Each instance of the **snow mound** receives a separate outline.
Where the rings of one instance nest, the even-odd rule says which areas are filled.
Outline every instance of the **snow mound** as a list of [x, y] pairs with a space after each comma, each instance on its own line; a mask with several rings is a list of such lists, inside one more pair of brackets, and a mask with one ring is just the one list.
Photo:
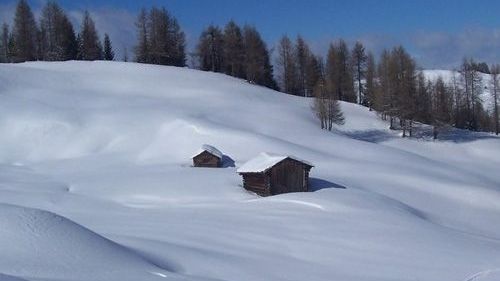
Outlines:
[[158, 280], [152, 272], [171, 274], [156, 267], [131, 251], [75, 223], [65, 218], [49, 212], [10, 205], [0, 204], [0, 243], [1, 247], [0, 272], [13, 277], [6, 277], [0, 275], [0, 280], [16, 280], [24, 278], [28, 279], [34, 277], [41, 279], [67, 280], [69, 278], [83, 277], [95, 280], [108, 280], [122, 278], [119, 280]]

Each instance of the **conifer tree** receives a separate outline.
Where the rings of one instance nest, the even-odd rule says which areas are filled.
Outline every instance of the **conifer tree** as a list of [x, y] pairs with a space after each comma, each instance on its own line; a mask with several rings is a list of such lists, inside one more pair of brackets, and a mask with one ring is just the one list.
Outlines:
[[13, 58], [15, 62], [32, 61], [37, 59], [38, 28], [36, 24], [35, 18], [26, 0], [20, 0], [17, 5], [16, 10], [14, 21], [13, 31], [12, 32], [14, 41], [13, 44], [15, 48], [15, 57]]
[[223, 57], [224, 69], [224, 73], [236, 77], [241, 78], [245, 78], [244, 66], [245, 58], [245, 51], [243, 41], [243, 37], [241, 29], [232, 19], [225, 27], [223, 36], [224, 48]]
[[451, 113], [452, 111], [451, 106], [451, 102], [452, 96], [441, 75], [436, 81], [433, 88], [433, 97], [432, 95], [433, 105], [431, 122], [433, 126], [433, 135], [434, 139], [437, 139], [438, 135], [444, 127], [450, 124], [452, 118]]
[[367, 105], [367, 100], [365, 96], [365, 86], [362, 81], [366, 78], [366, 72], [367, 56], [365, 52], [365, 48], [360, 42], [356, 42], [356, 43], [352, 51], [352, 55], [353, 75], [356, 81], [357, 89], [357, 100], [359, 104]]
[[375, 104], [376, 86], [376, 67], [375, 60], [373, 55], [370, 51], [367, 56], [366, 75], [366, 82], [364, 90], [365, 92], [364, 94], [366, 106], [368, 106], [371, 112], [372, 109], [373, 111], [374, 102]]
[[41, 59], [51, 61], [71, 60], [76, 58], [77, 46], [74, 30], [72, 25], [66, 14], [64, 12], [55, 1], [49, 1], [43, 8], [40, 22], [41, 36], [40, 49]]
[[247, 81], [273, 89], [278, 89], [277, 84], [273, 76], [273, 68], [271, 64], [269, 52], [265, 43], [262, 39], [260, 34], [255, 27], [246, 25], [243, 30], [244, 43], [245, 47], [245, 64]]
[[339, 41], [331, 45], [328, 52], [326, 69], [327, 73], [327, 82], [331, 84], [338, 99], [343, 101], [352, 102], [356, 102], [356, 97], [354, 93], [351, 67], [350, 64], [350, 54], [345, 41], [339, 39]]
[[75, 60], [78, 52], [78, 47], [76, 35], [72, 24], [68, 17], [64, 14], [61, 19], [59, 28], [60, 32], [59, 41], [59, 47], [62, 52], [59, 57], [59, 59], [64, 60]]
[[430, 93], [431, 90], [423, 72], [419, 71], [417, 78], [416, 104], [415, 106], [416, 110], [415, 115], [415, 119], [419, 121], [427, 124], [431, 123], [432, 115], [432, 101]]
[[297, 70], [297, 80], [296, 84], [297, 90], [297, 94], [301, 96], [309, 96], [311, 92], [308, 93], [308, 85], [313, 84], [314, 86], [315, 82], [309, 82], [309, 80], [314, 80], [314, 77], [309, 77], [309, 75], [314, 75], [314, 72], [310, 72], [310, 67], [315, 67], [310, 65], [315, 63], [313, 60], [315, 59], [310, 50], [305, 40], [299, 35], [296, 40], [295, 47], [295, 62]]
[[314, 96], [314, 89], [320, 79], [324, 79], [323, 67], [322, 58], [318, 57], [311, 53], [310, 52], [307, 62], [305, 72], [305, 83], [304, 96], [309, 97]]
[[333, 44], [330, 44], [326, 58], [325, 73], [325, 83], [328, 83], [329, 86], [337, 97], [337, 100], [339, 97], [337, 89], [337, 83], [338, 85], [340, 79], [339, 76], [339, 72], [337, 68], [337, 53]]
[[4, 63], [9, 62], [9, 26], [5, 23], [4, 23], [0, 31], [0, 62]]
[[128, 48], [125, 46], [123, 50], [123, 55], [122, 60], [123, 62], [127, 62], [129, 61]]
[[153, 7], [150, 11], [148, 25], [149, 43], [151, 63], [156, 64], [163, 65], [167, 65], [171, 54], [168, 49], [172, 47], [171, 43], [172, 44], [169, 32], [170, 22], [170, 16], [167, 12], [165, 8], [161, 8]]
[[356, 102], [356, 97], [354, 93], [352, 74], [352, 71], [350, 63], [350, 54], [349, 50], [345, 41], [341, 39], [337, 42], [336, 46], [337, 56], [337, 67], [340, 75], [339, 86], [338, 84], [339, 89], [338, 89], [340, 97], [342, 97], [338, 99], [345, 101], [350, 102]]
[[58, 5], [54, 1], [50, 1], [43, 7], [40, 22], [41, 40], [41, 44], [40, 46], [42, 59], [51, 61], [58, 60], [58, 55], [62, 51], [58, 49], [57, 38], [60, 35], [57, 29], [59, 22], [59, 17], [62, 12]]
[[416, 111], [415, 105], [416, 91], [416, 63], [401, 45], [397, 47], [391, 52], [392, 58], [392, 62], [393, 70], [392, 83], [395, 87], [396, 92], [393, 96], [395, 97], [394, 110], [395, 116], [399, 119], [403, 132], [403, 137], [407, 136], [407, 131], [411, 137], [412, 133], [412, 127]]
[[469, 59], [464, 59], [460, 72], [461, 72], [464, 83], [465, 101], [465, 110], [467, 118], [465, 128], [471, 130], [478, 130], [479, 126], [478, 121], [478, 112], [480, 108], [477, 106], [482, 103], [480, 97], [483, 89], [482, 80], [480, 73], [477, 69], [477, 63], [471, 58]]
[[[379, 62], [377, 66], [377, 87], [375, 88], [373, 104], [374, 108], [381, 113], [382, 119], [386, 120], [391, 113], [392, 103], [393, 100], [392, 95], [393, 92], [390, 81], [390, 61], [391, 59], [389, 51], [385, 49], [381, 53]], [[391, 130], [393, 127], [391, 121]]]
[[497, 136], [500, 132], [500, 120], [498, 104], [499, 102], [500, 80], [499, 82], [500, 76], [499, 78], [500, 72], [500, 65], [496, 64], [491, 66], [490, 70], [491, 82], [491, 88], [490, 93], [493, 99], [493, 114], [494, 130]]
[[206, 71], [219, 72], [223, 71], [224, 60], [223, 62], [224, 56], [223, 35], [219, 27], [211, 25], [204, 30], [200, 36], [199, 41], [196, 48], [199, 61], [200, 69]]
[[85, 11], [81, 29], [81, 31], [79, 34], [79, 58], [82, 60], [92, 61], [95, 60], [101, 60], [103, 57], [103, 51], [101, 43], [95, 27], [95, 24], [90, 15], [88, 11]]
[[183, 67], [186, 65], [186, 51], [185, 53], [186, 44], [185, 33], [181, 29], [176, 18], [172, 17], [171, 20], [170, 30], [169, 32], [172, 36], [171, 42], [172, 46], [169, 64], [174, 66]]
[[114, 50], [113, 50], [111, 41], [108, 34], [106, 33], [104, 37], [104, 60], [111, 61], [113, 61], [115, 56]]
[[9, 36], [8, 43], [8, 58], [9, 62], [16, 62], [15, 59], [17, 55], [17, 51], [15, 39], [13, 33], [11, 32]]
[[142, 8], [138, 16], [138, 18], [135, 24], [137, 29], [137, 38], [138, 42], [134, 49], [136, 62], [143, 63], [150, 63], [150, 59], [149, 54], [150, 54], [149, 47], [149, 38], [147, 24], [148, 18], [148, 14], [145, 8]]
[[164, 65], [185, 66], [186, 62], [186, 55], [185, 50], [186, 44], [185, 35], [177, 21], [165, 8], [152, 7], [148, 13], [144, 8], [140, 11], [136, 22], [137, 34], [137, 44], [134, 49], [135, 55], [136, 62]]
[[279, 67], [278, 71], [279, 85], [282, 92], [294, 95], [299, 95], [298, 84], [298, 76], [296, 60], [294, 47], [292, 42], [287, 36], [283, 36], [279, 43], [278, 48], [277, 66]]

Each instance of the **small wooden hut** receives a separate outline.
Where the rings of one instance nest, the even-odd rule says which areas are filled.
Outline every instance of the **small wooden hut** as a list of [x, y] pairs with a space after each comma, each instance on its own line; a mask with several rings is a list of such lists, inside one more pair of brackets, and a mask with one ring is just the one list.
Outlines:
[[216, 148], [210, 145], [204, 144], [192, 158], [193, 160], [193, 166], [195, 167], [199, 167], [218, 168], [222, 166], [222, 162], [223, 154]]
[[309, 191], [309, 173], [313, 165], [310, 163], [293, 156], [286, 156], [267, 153], [261, 153], [260, 155], [252, 159], [239, 168], [237, 171], [243, 178], [243, 184], [244, 188], [257, 194], [263, 196], [268, 196], [293, 192], [305, 192]]

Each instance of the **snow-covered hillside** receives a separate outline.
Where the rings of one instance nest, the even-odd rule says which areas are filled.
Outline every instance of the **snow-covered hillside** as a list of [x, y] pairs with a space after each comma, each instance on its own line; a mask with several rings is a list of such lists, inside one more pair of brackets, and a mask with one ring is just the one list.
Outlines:
[[[459, 86], [463, 88], [464, 87], [463, 83], [463, 79], [460, 72], [451, 70], [423, 70], [424, 76], [431, 81], [435, 82], [440, 76], [446, 84], [450, 86], [452, 85], [454, 79]], [[493, 98], [490, 90], [492, 86], [492, 80], [490, 74], [480, 73], [481, 81], [483, 89], [482, 94], [479, 98], [481, 99], [486, 110], [493, 110], [494, 99]]]
[[[289, 96], [222, 75], [185, 69], [125, 63], [86, 62], [30, 63], [0, 66], [0, 280], [241, 280], [339, 280], [354, 281], [425, 280], [434, 281], [497, 280], [500, 265], [500, 139], [492, 135], [455, 132], [438, 141], [402, 139], [372, 112], [358, 105], [342, 104], [347, 123], [333, 132], [321, 131], [310, 110], [311, 100]], [[236, 170], [246, 161], [264, 151], [298, 156], [315, 164], [310, 176], [314, 192], [261, 198], [245, 191]], [[191, 157], [205, 143], [214, 145], [232, 159], [226, 169], [191, 168]]]

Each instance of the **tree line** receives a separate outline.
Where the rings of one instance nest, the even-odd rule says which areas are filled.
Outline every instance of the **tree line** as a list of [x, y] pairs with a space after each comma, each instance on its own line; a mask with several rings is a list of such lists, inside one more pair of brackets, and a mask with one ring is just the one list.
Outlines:
[[[489, 66], [483, 62], [479, 63], [470, 58], [465, 60], [451, 79], [439, 78], [433, 81], [427, 79], [414, 60], [402, 46], [383, 51], [378, 59], [358, 41], [351, 49], [343, 39], [331, 43], [325, 58], [314, 54], [306, 41], [299, 35], [293, 40], [284, 35], [274, 49], [269, 49], [256, 27], [249, 25], [240, 26], [232, 19], [223, 28], [211, 24], [202, 31], [194, 50], [190, 55], [193, 67], [206, 71], [218, 72], [244, 79], [250, 82], [297, 96], [314, 97], [313, 109], [323, 129], [332, 130], [334, 124], [342, 124], [344, 120], [338, 101], [357, 103], [376, 111], [390, 123], [390, 128], [401, 130], [404, 137], [414, 135], [414, 125], [419, 122], [433, 125], [435, 138], [443, 130], [450, 126], [477, 131], [499, 131], [498, 94], [498, 65]], [[110, 37], [105, 33], [102, 44], [94, 22], [89, 12], [85, 12], [78, 34], [64, 10], [54, 1], [48, 1], [43, 8], [38, 23], [26, 0], [18, 0], [12, 29], [4, 23], [0, 31], [0, 62], [87, 60], [114, 60], [115, 56]], [[164, 8], [153, 7], [148, 10], [142, 9], [137, 16], [136, 27], [135, 62], [184, 67], [187, 62], [185, 35], [176, 18]], [[493, 110], [485, 109], [481, 97], [485, 87], [489, 89], [493, 99]], [[490, 83], [485, 84], [482, 78], [485, 74], [490, 75]], [[129, 60], [126, 49], [123, 60]], [[274, 65], [271, 58], [275, 50]]]
[[13, 63], [39, 60], [48, 61], [87, 60], [114, 60], [114, 53], [111, 41], [107, 33], [104, 36], [104, 46], [101, 42], [95, 24], [88, 11], [85, 12], [81, 23], [80, 32], [76, 33], [72, 24], [64, 10], [54, 1], [48, 1], [42, 9], [40, 20], [37, 22], [33, 13], [26, 0], [20, 0], [17, 5], [12, 28], [5, 22], [0, 31], [0, 62], [8, 62]]
[[193, 57], [196, 63], [196, 67], [201, 70], [217, 72], [248, 80], [253, 83], [274, 89], [278, 89], [274, 76], [270, 52], [260, 34], [254, 26], [246, 25], [242, 28], [232, 20], [225, 25], [223, 29], [215, 25], [211, 25], [204, 29], [199, 38]]
[[[458, 71], [453, 71], [451, 78], [439, 77], [433, 81], [426, 78], [423, 71], [419, 69], [416, 62], [401, 45], [388, 50], [383, 50], [376, 63], [374, 55], [365, 49], [362, 43], [356, 42], [351, 50], [343, 39], [330, 44], [326, 58], [314, 55], [302, 37], [298, 36], [294, 42], [286, 35], [278, 43], [276, 60], [278, 85], [283, 92], [294, 95], [315, 97], [313, 109], [323, 129], [332, 130], [333, 124], [341, 124], [345, 121], [337, 101], [356, 103], [377, 111], [383, 119], [389, 121], [391, 129], [402, 130], [402, 137], [413, 136], [416, 123], [432, 124], [435, 139], [439, 133], [448, 128], [453, 127], [475, 131], [491, 131], [499, 134], [498, 89], [499, 65], [488, 66], [485, 62], [479, 63], [470, 58], [464, 60]], [[484, 109], [483, 92], [485, 88], [489, 90], [493, 104], [493, 110]], [[489, 74], [491, 83], [485, 83], [482, 78]]]
[[[365, 92], [368, 106], [378, 111], [384, 119], [389, 119], [391, 129], [401, 129], [403, 137], [413, 136], [415, 122], [433, 125], [433, 137], [438, 138], [438, 134], [451, 127], [476, 131], [487, 131], [499, 133], [498, 98], [498, 80], [499, 68], [497, 64], [484, 68], [485, 64], [475, 62], [472, 58], [464, 59], [458, 71], [450, 72], [451, 77], [443, 77], [439, 76], [434, 81], [426, 78], [422, 70], [418, 70], [415, 60], [407, 53], [403, 47], [399, 46], [389, 50], [383, 51], [377, 65], [369, 58], [366, 69]], [[484, 89], [488, 89], [494, 101], [492, 111], [485, 108], [482, 98]], [[490, 81], [489, 86], [482, 78], [490, 75]]]

